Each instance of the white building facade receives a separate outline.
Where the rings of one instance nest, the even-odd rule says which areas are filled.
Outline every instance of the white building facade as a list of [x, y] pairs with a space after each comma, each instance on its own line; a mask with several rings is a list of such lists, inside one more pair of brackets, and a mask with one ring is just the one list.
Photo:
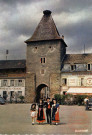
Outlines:
[[21, 96], [25, 96], [25, 79], [0, 79], [0, 95], [4, 98], [8, 100], [6, 101], [10, 101], [12, 98], [12, 100], [16, 100], [16, 98], [19, 98]]
[[61, 80], [61, 94], [65, 94], [66, 92], [70, 94], [80, 94], [84, 95], [82, 94], [92, 95], [92, 54], [70, 54], [66, 56], [68, 57], [64, 59], [64, 65], [62, 69]]
[[25, 65], [26, 61], [24, 60], [6, 60], [8, 61], [3, 60], [5, 61], [0, 61], [0, 96], [4, 98], [5, 100], [9, 102], [10, 101], [19, 101], [21, 96], [24, 96], [25, 98], [25, 83], [26, 69], [25, 71], [26, 63]]

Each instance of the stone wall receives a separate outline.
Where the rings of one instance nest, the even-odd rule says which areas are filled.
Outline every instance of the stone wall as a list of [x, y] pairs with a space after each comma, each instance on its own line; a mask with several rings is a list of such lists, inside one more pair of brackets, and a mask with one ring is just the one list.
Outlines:
[[[47, 86], [49, 89], [52, 96], [55, 93], [59, 93], [60, 85], [60, 78], [61, 66], [66, 50], [65, 46], [64, 46], [63, 42], [59, 41], [40, 41], [38, 42], [32, 42], [27, 45], [27, 61], [26, 59], [27, 74], [29, 74], [31, 75], [27, 75], [26, 78], [26, 101], [31, 102], [31, 101], [33, 102], [34, 100], [33, 95], [36, 96], [35, 91], [35, 90], [38, 86], [42, 84]], [[45, 63], [41, 63], [41, 58], [45, 58]], [[35, 81], [33, 77], [34, 73], [36, 77], [36, 79]], [[41, 72], [43, 69], [44, 73]], [[31, 74], [29, 73], [33, 73]], [[30, 85], [29, 83], [30, 81]]]
[[25, 101], [31, 103], [35, 102], [35, 97], [36, 95], [35, 88], [36, 90], [35, 86], [36, 78], [34, 73], [27, 73], [26, 78], [26, 82], [25, 95]]
[[[40, 85], [41, 84], [45, 84], [49, 86], [49, 84], [50, 80], [49, 80], [51, 72], [52, 73], [60, 73], [61, 67], [62, 59], [65, 53], [64, 48], [65, 48], [62, 42], [61, 44], [61, 41], [44, 41], [42, 42], [37, 42], [31, 43], [27, 45], [27, 72], [35, 73], [36, 75], [36, 87]], [[40, 60], [41, 58], [45, 58], [45, 63], [41, 63]], [[41, 70], [44, 70], [44, 74], [41, 73]], [[62, 50], [64, 51], [61, 51]]]
[[61, 79], [61, 75], [59, 74], [53, 73], [55, 74], [51, 74], [50, 77], [50, 97], [53, 98], [55, 94], [60, 94], [60, 85]]

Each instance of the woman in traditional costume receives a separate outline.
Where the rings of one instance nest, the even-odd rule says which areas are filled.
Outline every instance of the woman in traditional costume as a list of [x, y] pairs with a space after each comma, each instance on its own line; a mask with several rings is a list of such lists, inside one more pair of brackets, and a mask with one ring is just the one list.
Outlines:
[[37, 117], [37, 121], [39, 124], [44, 122], [45, 121], [45, 117], [44, 112], [43, 103], [41, 99], [40, 100], [40, 101], [38, 105], [38, 110]]
[[60, 122], [59, 117], [59, 104], [57, 104], [55, 99], [53, 99], [52, 112], [52, 123], [55, 123], [56, 125]]

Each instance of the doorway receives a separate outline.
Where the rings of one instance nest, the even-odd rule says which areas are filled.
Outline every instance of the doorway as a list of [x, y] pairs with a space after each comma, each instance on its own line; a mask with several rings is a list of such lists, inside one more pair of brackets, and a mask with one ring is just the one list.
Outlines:
[[3, 91], [3, 97], [6, 101], [7, 97], [7, 91]]
[[36, 92], [36, 102], [38, 103], [40, 98], [45, 99], [48, 97], [49, 97], [49, 89], [47, 85], [45, 84], [41, 84], [37, 87]]

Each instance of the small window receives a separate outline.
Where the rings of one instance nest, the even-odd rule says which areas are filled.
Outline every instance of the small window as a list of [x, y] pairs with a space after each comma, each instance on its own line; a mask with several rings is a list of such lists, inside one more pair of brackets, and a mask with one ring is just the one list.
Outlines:
[[14, 86], [14, 80], [10, 80], [10, 86]]
[[76, 65], [71, 65], [71, 69], [72, 71], [76, 70]]
[[22, 80], [18, 80], [18, 86], [22, 86]]
[[3, 86], [7, 86], [8, 84], [7, 80], [3, 80]]
[[81, 86], [83, 86], [84, 85], [83, 80], [84, 82], [84, 78], [81, 78]]
[[40, 61], [41, 63], [45, 63], [45, 58], [41, 58]]
[[15, 80], [15, 85], [17, 88], [18, 84], [18, 80]]
[[62, 80], [62, 85], [65, 86], [67, 85], [67, 80], [68, 79], [64, 78]]
[[87, 66], [87, 70], [89, 70], [90, 72], [91, 68], [91, 64], [88, 64]]

